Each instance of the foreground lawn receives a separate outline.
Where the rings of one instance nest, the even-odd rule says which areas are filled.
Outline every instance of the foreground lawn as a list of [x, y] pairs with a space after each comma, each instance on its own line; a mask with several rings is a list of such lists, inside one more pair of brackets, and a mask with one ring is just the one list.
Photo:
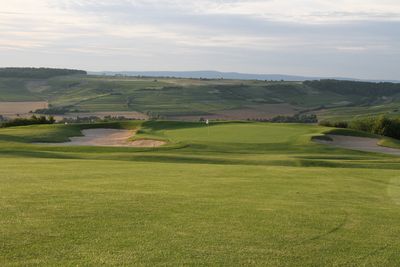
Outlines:
[[[144, 134], [158, 136], [178, 143], [169, 147], [156, 149], [47, 147], [26, 144], [12, 138], [11, 128], [0, 134], [0, 266], [127, 266], [152, 266], [156, 265], [179, 266], [235, 266], [239, 265], [272, 266], [336, 265], [399, 266], [400, 194], [399, 158], [330, 148], [310, 143], [309, 137], [325, 130], [316, 126], [255, 124], [223, 124], [214, 126], [210, 129], [188, 124], [161, 123], [143, 125]], [[18, 128], [18, 136], [26, 134], [24, 128]], [[50, 133], [43, 138], [51, 139], [55, 137]]]

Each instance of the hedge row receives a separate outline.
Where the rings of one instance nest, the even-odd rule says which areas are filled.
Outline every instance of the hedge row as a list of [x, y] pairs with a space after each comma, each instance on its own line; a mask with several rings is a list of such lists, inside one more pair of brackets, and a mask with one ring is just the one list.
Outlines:
[[38, 117], [34, 115], [30, 118], [18, 118], [4, 122], [1, 125], [0, 123], [0, 127], [4, 128], [6, 127], [23, 126], [41, 124], [53, 124], [55, 123], [55, 119], [51, 116], [47, 118], [48, 117], [42, 116]]
[[318, 124], [324, 126], [340, 128], [347, 128], [385, 136], [400, 139], [400, 119], [398, 118], [392, 119], [394, 118], [390, 118], [383, 116], [378, 117], [363, 119], [356, 120], [349, 122], [335, 122], [323, 121]]

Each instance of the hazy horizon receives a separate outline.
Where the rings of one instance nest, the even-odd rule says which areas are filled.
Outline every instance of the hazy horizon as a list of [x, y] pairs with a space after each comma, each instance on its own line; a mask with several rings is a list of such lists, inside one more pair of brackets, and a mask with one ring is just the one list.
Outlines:
[[255, 74], [276, 74], [321, 77], [346, 77], [362, 79], [399, 80], [400, 72], [398, 65], [400, 61], [400, 4], [395, 0], [339, 0], [334, 2], [318, 0], [281, 1], [239, 0], [202, 0], [194, 2], [179, 0], [122, 0], [118, 1], [104, 0], [93, 1], [73, 0], [4, 0], [0, 10], [0, 53], [2, 67], [56, 67], [82, 69], [90, 71], [200, 71], [211, 70]]

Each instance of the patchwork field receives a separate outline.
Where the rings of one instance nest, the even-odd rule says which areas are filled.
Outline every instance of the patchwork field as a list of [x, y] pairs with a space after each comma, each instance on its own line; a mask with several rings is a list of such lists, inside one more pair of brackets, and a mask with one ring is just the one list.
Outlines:
[[[332, 129], [310, 125], [233, 122], [205, 124], [161, 121], [133, 121], [127, 122], [94, 124], [30, 126], [0, 129], [0, 266], [156, 266], [244, 266], [398, 266], [400, 249], [400, 170], [400, 157], [396, 156], [342, 149], [314, 143], [311, 139]], [[82, 135], [82, 129], [102, 128], [136, 130], [136, 139], [155, 139], [169, 142], [164, 147], [155, 148], [60, 146], [36, 145], [33, 142], [64, 142], [73, 137]]]
[[30, 113], [28, 112], [34, 111], [38, 109], [44, 109], [48, 108], [48, 103], [44, 101], [27, 102], [25, 101], [23, 102], [0, 102], [0, 115], [6, 116], [9, 117], [14, 117], [17, 115], [26, 115]]
[[217, 111], [213, 114], [209, 114], [205, 116], [198, 115], [186, 116], [172, 116], [171, 118], [176, 120], [191, 121], [198, 121], [202, 118], [212, 119], [219, 120], [217, 119], [228, 120], [236, 120], [259, 119], [270, 119], [274, 117], [282, 115], [287, 116], [292, 116], [302, 109], [296, 109], [295, 107], [288, 104], [265, 104], [261, 106], [249, 107], [240, 109], [236, 109]]
[[62, 118], [66, 118], [87, 117], [94, 116], [96, 117], [103, 118], [107, 116], [116, 117], [123, 117], [127, 119], [140, 119], [144, 120], [149, 119], [149, 116], [145, 114], [138, 112], [134, 111], [118, 112], [109, 111], [107, 112], [92, 112], [84, 113], [80, 112], [72, 113], [68, 113], [58, 117]]
[[25, 77], [16, 70], [15, 76], [7, 77], [0, 77], [0, 102], [21, 101], [45, 101], [50, 104], [48, 114], [62, 116], [96, 115], [103, 116], [118, 114], [125, 114], [127, 118], [155, 118], [189, 120], [198, 121], [201, 117], [226, 120], [268, 119], [281, 115], [293, 115], [299, 113], [318, 114], [320, 119], [349, 120], [354, 118], [381, 115], [385, 115], [393, 117], [400, 116], [400, 85], [388, 83], [373, 83], [329, 80], [296, 82], [249, 80], [191, 79], [105, 76], [77, 75], [60, 75], [38, 76], [33, 69], [30, 76]]

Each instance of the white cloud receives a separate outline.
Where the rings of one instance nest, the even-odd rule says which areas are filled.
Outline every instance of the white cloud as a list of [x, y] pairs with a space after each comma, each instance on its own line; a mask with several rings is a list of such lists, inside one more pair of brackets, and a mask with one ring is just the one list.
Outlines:
[[191, 14], [212, 14], [253, 16], [272, 20], [306, 22], [316, 22], [333, 21], [345, 19], [351, 20], [364, 19], [369, 19], [386, 20], [391, 19], [400, 20], [400, 6], [398, 0], [337, 0], [333, 1], [327, 0], [199, 0], [195, 1], [179, 0], [123, 0], [119, 1], [109, 0], [99, 0], [95, 1], [91, 0], [82, 1], [76, 0], [59, 1], [59, 5], [65, 8], [78, 9], [97, 12], [107, 10], [114, 12], [144, 7], [148, 10], [153, 9], [179, 12], [183, 12]]
[[[320, 71], [324, 69], [332, 71], [319, 61], [326, 56], [328, 60], [343, 57], [350, 60], [349, 55], [363, 55], [366, 59], [370, 58], [370, 65], [375, 64], [377, 57], [390, 54], [393, 59], [400, 59], [400, 5], [397, 0], [246, 0], [90, 0], [3, 0], [0, 6], [0, 56], [7, 56], [11, 61], [3, 60], [2, 64], [15, 64], [17, 58], [22, 65], [33, 65], [20, 56], [21, 51], [32, 59], [39, 55], [50, 54], [58, 56], [43, 56], [39, 61], [47, 64], [64, 58], [66, 62], [74, 62], [90, 69], [107, 69], [111, 66], [120, 65], [130, 69], [143, 69], [143, 66], [153, 66], [152, 69], [168, 65], [182, 69], [190, 65], [198, 69], [206, 69], [217, 68], [223, 70], [266, 72], [269, 67], [277, 67], [273, 72], [291, 70], [297, 62], [298, 70], [295, 74], [306, 74], [313, 75], [318, 73], [303, 73], [310, 70]], [[320, 55], [320, 59], [309, 62], [304, 58], [310, 58], [310, 53]], [[391, 75], [398, 72], [395, 65], [390, 71], [384, 70]], [[358, 75], [354, 70], [354, 76], [369, 75], [370, 69]], [[339, 66], [337, 75], [350, 76], [339, 73], [344, 68]], [[170, 63], [171, 55], [183, 55], [177, 57]], [[89, 61], [81, 62], [84, 57], [90, 57]], [[267, 59], [276, 58], [273, 64]], [[325, 73], [329, 76], [335, 73]], [[134, 59], [141, 58], [140, 62]]]
[[236, 1], [221, 3], [217, 1], [209, 1], [212, 8], [203, 10], [206, 12], [210, 12], [222, 14], [237, 14], [262, 17], [269, 19], [274, 19], [282, 21], [313, 22], [321, 22], [328, 21], [328, 22], [345, 19], [349, 20], [374, 18], [375, 19], [400, 19], [400, 6], [398, 0], [388, 0], [384, 1], [374, 0], [337, 0], [333, 1], [325, 0], [286, 0], [268, 1], [255, 0], [251, 1]]

